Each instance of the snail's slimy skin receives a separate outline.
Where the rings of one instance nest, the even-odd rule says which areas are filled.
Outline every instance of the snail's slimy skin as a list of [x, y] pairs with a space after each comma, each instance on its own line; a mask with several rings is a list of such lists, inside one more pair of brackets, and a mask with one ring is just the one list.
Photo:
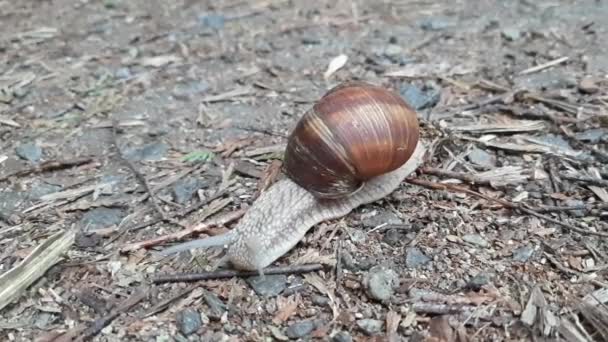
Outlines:
[[285, 254], [301, 241], [310, 228], [323, 221], [342, 217], [361, 205], [380, 200], [397, 189], [402, 181], [422, 164], [425, 148], [423, 143], [419, 142], [412, 156], [406, 163], [396, 170], [374, 178], [366, 183], [362, 189], [348, 197], [336, 200], [319, 200], [289, 179], [284, 179], [276, 183], [259, 196], [233, 230], [222, 236], [199, 240], [187, 243], [188, 248], [173, 247], [173, 251], [188, 249], [227, 245], [226, 259], [235, 269], [261, 271]]

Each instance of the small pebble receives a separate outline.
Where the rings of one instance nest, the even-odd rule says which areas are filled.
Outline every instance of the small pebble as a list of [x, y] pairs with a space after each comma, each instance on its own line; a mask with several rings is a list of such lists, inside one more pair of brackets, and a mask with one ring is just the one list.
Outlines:
[[124, 216], [124, 212], [120, 209], [112, 208], [99, 207], [89, 211], [82, 216], [81, 221], [84, 228], [87, 230], [103, 229], [111, 226], [120, 224]]
[[210, 319], [216, 320], [220, 320], [222, 316], [227, 310], [227, 306], [219, 299], [217, 295], [206, 290], [203, 294], [205, 301], [209, 307], [207, 314]]
[[411, 105], [415, 110], [421, 110], [433, 107], [439, 102], [440, 98], [440, 94], [439, 90], [429, 86], [425, 86], [424, 88], [420, 88], [412, 84], [403, 84], [400, 89], [400, 93], [407, 103]]
[[379, 320], [371, 319], [361, 319], [356, 322], [357, 326], [366, 334], [370, 336], [377, 334], [382, 332], [383, 325], [383, 321]]
[[479, 148], [475, 148], [467, 155], [467, 159], [471, 162], [478, 165], [486, 167], [492, 167], [496, 166], [496, 156], [486, 151]]
[[341, 331], [332, 336], [332, 342], [352, 342], [353, 340], [349, 333], [344, 331]]
[[206, 27], [210, 28], [214, 30], [220, 30], [224, 27], [225, 23], [225, 17], [222, 15], [216, 15], [212, 14], [210, 15], [201, 15], [198, 19], [200, 24]]
[[507, 28], [503, 29], [501, 33], [504, 38], [509, 41], [514, 41], [520, 39], [522, 35], [521, 31], [518, 28], [514, 27], [509, 27], [511, 28]]
[[317, 294], [313, 295], [312, 294], [311, 300], [313, 304], [321, 306], [325, 306], [329, 304], [330, 300], [326, 297], [321, 295], [315, 295]]
[[182, 333], [187, 336], [197, 331], [202, 325], [202, 321], [200, 315], [197, 310], [190, 309], [186, 309], [177, 313], [176, 319], [179, 328]]
[[286, 334], [289, 338], [294, 339], [302, 338], [310, 334], [315, 328], [315, 323], [311, 320], [307, 320], [303, 321], [297, 322], [288, 326], [286, 330]]
[[36, 163], [42, 158], [42, 149], [37, 145], [33, 143], [26, 143], [16, 147], [15, 151], [18, 156], [23, 159], [31, 162]]
[[600, 89], [594, 78], [590, 77], [585, 77], [579, 82], [578, 87], [579, 91], [583, 92], [581, 93], [592, 94], [597, 93]]
[[474, 290], [478, 290], [483, 286], [489, 283], [491, 279], [491, 275], [484, 273], [478, 273], [472, 278], [471, 278], [467, 284], [467, 287]]
[[265, 275], [263, 280], [261, 276], [251, 277], [247, 279], [248, 284], [252, 287], [257, 294], [264, 297], [271, 297], [276, 296], [282, 292], [287, 286], [287, 275]]
[[420, 251], [418, 248], [412, 247], [414, 248], [408, 248], [406, 251], [406, 264], [408, 268], [416, 268], [421, 266], [431, 261], [431, 259]]
[[516, 261], [520, 262], [524, 262], [528, 261], [531, 256], [532, 256], [534, 252], [534, 248], [528, 245], [517, 248], [513, 252], [513, 259]]
[[438, 31], [443, 30], [449, 27], [449, 23], [448, 22], [445, 18], [437, 17], [432, 17], [430, 18], [426, 18], [418, 22], [419, 27], [427, 31]]
[[166, 143], [158, 142], [146, 145], [142, 147], [134, 148], [129, 148], [123, 151], [123, 155], [129, 160], [138, 161], [146, 160], [151, 161], [157, 161], [163, 158], [167, 152], [169, 147]]
[[375, 266], [365, 275], [363, 282], [367, 290], [368, 295], [372, 298], [381, 302], [389, 300], [393, 295], [395, 290], [399, 285], [399, 276], [394, 270], [380, 266]]
[[467, 242], [484, 248], [489, 246], [489, 243], [479, 235], [477, 234], [467, 234], [462, 237], [463, 240]]

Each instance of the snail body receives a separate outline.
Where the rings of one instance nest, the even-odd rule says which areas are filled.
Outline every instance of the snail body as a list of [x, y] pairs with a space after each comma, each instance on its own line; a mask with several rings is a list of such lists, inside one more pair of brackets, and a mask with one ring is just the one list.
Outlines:
[[377, 86], [361, 82], [346, 82], [328, 91], [298, 122], [289, 137], [284, 158], [283, 170], [286, 177], [278, 181], [260, 195], [233, 229], [224, 235], [193, 241], [167, 249], [162, 254], [170, 254], [186, 249], [225, 245], [227, 249], [225, 257], [234, 268], [260, 271], [285, 254], [300, 241], [311, 227], [323, 221], [342, 217], [361, 205], [379, 200], [394, 191], [405, 178], [420, 166], [425, 149], [424, 145], [419, 139], [419, 127], [416, 113], [395, 93]]

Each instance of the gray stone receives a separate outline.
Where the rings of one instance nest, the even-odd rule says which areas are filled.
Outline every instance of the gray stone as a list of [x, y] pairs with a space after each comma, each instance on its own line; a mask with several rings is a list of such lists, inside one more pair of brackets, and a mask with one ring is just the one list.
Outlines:
[[160, 142], [156, 142], [144, 146], [139, 148], [129, 148], [123, 153], [127, 159], [135, 161], [139, 161], [143, 160], [154, 161], [162, 159], [168, 151], [168, 145], [164, 143]]
[[468, 234], [461, 237], [464, 241], [484, 248], [489, 246], [489, 243], [479, 235], [477, 234]]
[[367, 290], [368, 295], [372, 298], [381, 302], [388, 301], [393, 295], [395, 290], [399, 285], [399, 276], [394, 270], [380, 266], [375, 266], [366, 274], [363, 280], [363, 283]]
[[294, 339], [302, 338], [310, 334], [315, 328], [315, 323], [311, 320], [306, 320], [302, 321], [296, 322], [288, 326], [286, 330], [286, 334], [289, 338]]
[[96, 208], [84, 214], [81, 220], [81, 223], [85, 229], [90, 230], [101, 229], [109, 227], [114, 225], [118, 225], [121, 221], [125, 213], [120, 209], [100, 207], [101, 208]]
[[[581, 200], [571, 199], [567, 199], [569, 200], [564, 201], [564, 205], [567, 206], [584, 206], [585, 202]], [[573, 210], [569, 212], [571, 213], [570, 214], [575, 217], [581, 217], [585, 216], [585, 210]]]
[[41, 197], [61, 190], [61, 186], [52, 184], [49, 184], [44, 182], [40, 182], [35, 185], [33, 185], [27, 196], [31, 199], [37, 200]]
[[333, 335], [331, 341], [334, 342], [352, 342], [353, 340], [349, 333], [345, 331], [341, 331]]
[[114, 72], [116, 78], [117, 77], [119, 79], [127, 79], [133, 76], [129, 68], [125, 67], [121, 67]]
[[194, 177], [188, 177], [190, 178], [179, 179], [173, 186], [173, 196], [175, 201], [180, 204], [183, 204], [190, 200], [195, 192], [202, 188], [206, 185], [206, 182], [198, 178]]
[[513, 259], [516, 261], [520, 262], [524, 262], [528, 261], [531, 256], [532, 256], [534, 252], [534, 248], [528, 245], [525, 245], [514, 250], [513, 253]]
[[593, 128], [595, 129], [591, 129], [576, 133], [576, 135], [575, 135], [578, 140], [585, 141], [592, 143], [597, 143], [604, 138], [608, 138], [608, 129], [602, 128]]
[[219, 15], [212, 14], [208, 15], [202, 15], [198, 17], [199, 23], [204, 26], [210, 28], [214, 30], [220, 30], [224, 28], [226, 18], [222, 15]]
[[450, 24], [446, 18], [438, 17], [429, 17], [431, 18], [426, 18], [421, 20], [418, 22], [418, 26], [424, 30], [429, 31], [438, 31], [443, 30], [449, 27], [451, 25]]
[[172, 94], [175, 97], [179, 99], [190, 99], [195, 96], [199, 95], [203, 93], [209, 89], [209, 83], [202, 81], [189, 81], [191, 82], [177, 84], [173, 89]]
[[421, 110], [433, 107], [439, 102], [440, 98], [440, 92], [436, 89], [432, 87], [428, 86], [424, 86], [422, 89], [412, 84], [405, 84], [400, 87], [400, 93], [407, 103], [411, 105], [415, 110]]
[[378, 334], [382, 332], [383, 326], [383, 321], [379, 320], [371, 319], [362, 319], [357, 321], [356, 322], [357, 326], [367, 335], [370, 336]]
[[218, 296], [211, 292], [205, 291], [203, 295], [205, 301], [209, 307], [209, 311], [207, 312], [207, 316], [211, 319], [216, 320], [220, 320], [223, 315], [227, 310], [227, 306], [218, 298]]
[[519, 40], [521, 38], [522, 34], [519, 28], [515, 27], [510, 27], [508, 28], [504, 28], [501, 32], [502, 35], [506, 40], [513, 41]]
[[178, 327], [182, 334], [187, 336], [194, 333], [202, 326], [202, 322], [201, 317], [198, 311], [191, 309], [186, 309], [177, 313], [176, 318], [177, 323]]
[[330, 301], [329, 298], [325, 297], [326, 296], [318, 295], [315, 294], [311, 296], [311, 300], [313, 304], [321, 306], [325, 306], [329, 304]]
[[254, 290], [258, 295], [266, 297], [271, 297], [276, 296], [282, 292], [287, 286], [287, 275], [266, 275], [264, 276], [259, 276], [247, 278], [248, 283]]
[[468, 160], [473, 163], [481, 166], [488, 167], [494, 167], [496, 164], [496, 156], [493, 154], [479, 148], [473, 148], [467, 156]]
[[520, 76], [514, 79], [517, 88], [523, 88], [531, 90], [556, 89], [562, 89], [566, 88], [577, 87], [577, 80], [572, 74], [562, 71], [551, 70], [547, 71], [541, 72]]
[[490, 275], [486, 273], [478, 273], [472, 278], [471, 278], [467, 284], [467, 287], [474, 290], [478, 290], [483, 286], [489, 283], [491, 279], [491, 275]]
[[381, 211], [375, 215], [367, 217], [362, 220], [362, 224], [367, 228], [374, 228], [380, 225], [385, 224], [401, 224], [402, 220], [394, 213], [390, 211]]
[[26, 143], [20, 145], [16, 147], [15, 151], [18, 156], [23, 159], [31, 162], [35, 163], [39, 162], [42, 157], [43, 150], [37, 145], [33, 143]]
[[347, 251], [346, 251], [342, 253], [341, 257], [341, 261], [344, 268], [350, 271], [356, 271], [358, 268], [357, 263], [351, 254]]
[[431, 261], [431, 258], [430, 258], [421, 252], [418, 248], [414, 247], [406, 249], [406, 264], [408, 268], [416, 268], [421, 266]]

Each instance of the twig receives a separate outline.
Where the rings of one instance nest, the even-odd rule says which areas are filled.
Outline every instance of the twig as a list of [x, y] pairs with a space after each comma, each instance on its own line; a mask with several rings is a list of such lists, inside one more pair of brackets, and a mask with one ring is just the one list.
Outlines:
[[593, 235], [603, 237], [608, 237], [608, 233], [591, 231], [580, 228], [539, 213], [533, 210], [517, 204], [500, 199], [497, 199], [487, 196], [475, 191], [450, 184], [445, 184], [433, 182], [415, 178], [407, 178], [406, 181], [411, 184], [422, 186], [434, 190], [439, 190], [461, 192], [465, 193], [493, 202], [500, 204], [509, 209], [522, 211], [527, 214], [532, 215], [581, 234], [588, 235]]
[[123, 155], [118, 145], [118, 129], [119, 131], [118, 123], [113, 119], [112, 126], [112, 142], [117, 152], [119, 158], [131, 171], [144, 188], [155, 210], [161, 217], [164, 222], [168, 222], [183, 227], [181, 223], [174, 219], [170, 217], [168, 217], [164, 211], [158, 203], [157, 199], [148, 182], [144, 175], [138, 171], [136, 167], [126, 158]]
[[559, 58], [537, 66], [529, 68], [524, 70], [519, 73], [520, 75], [524, 75], [540, 71], [560, 64], [565, 62], [570, 58], [566, 56]]
[[[222, 271], [217, 271], [207, 272], [164, 275], [158, 276], [152, 279], [152, 282], [156, 284], [174, 282], [192, 282], [196, 281], [237, 277], [248, 277], [260, 275], [259, 271], [220, 270]], [[324, 269], [325, 266], [321, 264], [305, 264], [301, 265], [296, 265], [281, 267], [268, 267], [263, 270], [264, 275], [289, 274], [299, 274], [313, 272]]]
[[200, 286], [196, 284], [191, 286], [168, 298], [155, 305], [144, 313], [144, 314], [140, 316], [142, 319], [148, 317], [157, 313], [165, 309], [170, 303], [183, 297], [198, 287]]
[[143, 248], [148, 248], [160, 244], [172, 241], [178, 241], [190, 235], [204, 232], [213, 227], [218, 226], [225, 225], [225, 224], [238, 219], [243, 216], [247, 209], [241, 209], [226, 214], [211, 221], [205, 222], [189, 227], [177, 232], [134, 243], [127, 244], [120, 249], [123, 251], [131, 251]]
[[41, 173], [69, 168], [78, 166], [86, 164], [92, 162], [92, 158], [79, 158], [72, 160], [64, 160], [60, 161], [56, 160], [52, 161], [48, 161], [34, 167], [24, 170], [17, 171], [4, 176], [0, 177], [0, 182], [5, 181], [12, 177], [21, 177], [37, 173]]
[[592, 177], [580, 176], [564, 174], [560, 174], [560, 178], [561, 177], [568, 180], [574, 181], [581, 182], [602, 187], [608, 187], [608, 180], [594, 178]]
[[488, 179], [484, 179], [470, 174], [444, 170], [436, 168], [429, 167], [425, 167], [420, 169], [421, 173], [444, 177], [452, 178], [464, 181], [472, 184], [483, 185], [491, 185], [491, 181]]
[[75, 341], [82, 341], [98, 334], [101, 330], [107, 326], [122, 313], [127, 311], [136, 305], [147, 297], [150, 291], [146, 288], [142, 288], [134, 294], [124, 302], [122, 305], [115, 309], [107, 315], [95, 320], [91, 326], [83, 331], [80, 337]]

